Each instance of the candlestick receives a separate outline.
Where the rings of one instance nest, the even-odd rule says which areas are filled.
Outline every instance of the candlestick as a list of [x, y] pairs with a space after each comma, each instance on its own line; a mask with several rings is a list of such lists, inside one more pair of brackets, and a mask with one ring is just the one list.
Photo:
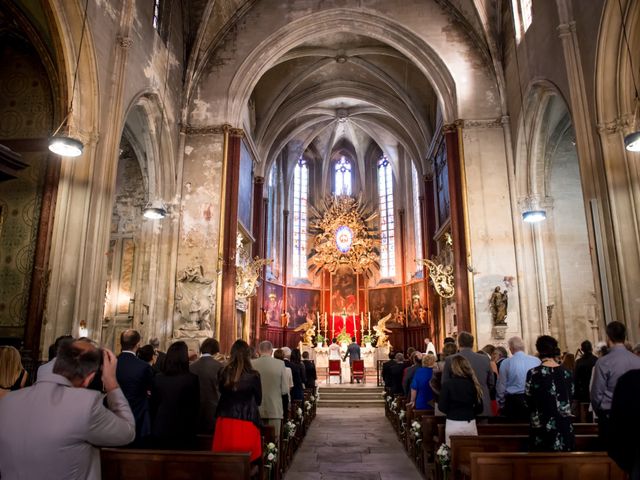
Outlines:
[[356, 316], [354, 312], [353, 315], [353, 321], [354, 333], [354, 337], [357, 336]]
[[371, 314], [372, 313], [368, 312], [368, 329], [370, 332], [371, 328]]
[[332, 315], [332, 325], [331, 338], [333, 339], [335, 335], [335, 317], [336, 316]]
[[320, 332], [320, 313], [318, 312], [316, 312], [317, 319], [317, 323], [318, 333]]

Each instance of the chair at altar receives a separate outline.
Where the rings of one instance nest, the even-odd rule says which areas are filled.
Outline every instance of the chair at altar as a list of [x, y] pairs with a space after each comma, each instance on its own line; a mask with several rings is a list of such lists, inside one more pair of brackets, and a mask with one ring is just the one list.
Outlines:
[[351, 367], [351, 376], [352, 380], [361, 380], [366, 383], [364, 360], [360, 359], [361, 360], [353, 360]]
[[329, 360], [329, 365], [327, 369], [327, 385], [329, 382], [330, 377], [334, 376], [338, 376], [339, 377], [339, 381], [341, 384], [342, 380], [341, 361], [342, 360]]

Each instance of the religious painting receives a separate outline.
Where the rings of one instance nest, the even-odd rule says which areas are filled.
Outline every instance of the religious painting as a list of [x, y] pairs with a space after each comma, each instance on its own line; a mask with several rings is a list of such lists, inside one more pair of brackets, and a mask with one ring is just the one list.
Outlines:
[[406, 302], [407, 308], [407, 318], [409, 327], [427, 323], [427, 314], [426, 295], [425, 284], [421, 281], [408, 285], [406, 289], [407, 298]]
[[238, 219], [247, 231], [251, 231], [251, 219], [253, 179], [253, 161], [250, 153], [244, 142], [241, 143], [238, 195]]
[[356, 275], [352, 269], [343, 267], [338, 269], [331, 277], [331, 312], [334, 314], [341, 314], [345, 311], [349, 316], [357, 312], [357, 290]]
[[403, 326], [405, 322], [403, 310], [402, 291], [402, 287], [393, 287], [389, 288], [382, 288], [369, 290], [369, 307], [371, 314], [371, 325], [378, 324], [378, 321], [389, 315], [392, 315], [385, 325], [392, 327]]
[[289, 328], [296, 328], [308, 321], [313, 322], [317, 322], [317, 314], [320, 309], [320, 290], [289, 288], [287, 291], [287, 310], [289, 314]]
[[448, 177], [447, 153], [444, 141], [442, 141], [435, 156], [435, 174], [437, 198], [437, 207], [438, 227], [442, 226], [447, 221], [450, 216], [449, 178]]
[[265, 287], [266, 297], [264, 305], [264, 311], [266, 318], [266, 323], [271, 326], [277, 327], [282, 326], [285, 322], [282, 317], [283, 311], [283, 286], [266, 282], [265, 283]]

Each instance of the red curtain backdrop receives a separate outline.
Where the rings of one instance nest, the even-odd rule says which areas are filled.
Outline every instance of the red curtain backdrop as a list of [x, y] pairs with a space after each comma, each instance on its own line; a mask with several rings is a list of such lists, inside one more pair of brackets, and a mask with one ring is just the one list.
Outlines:
[[[329, 338], [331, 339], [336, 337], [342, 330], [343, 326], [347, 327], [346, 328], [346, 332], [350, 337], [354, 335], [354, 319], [355, 317], [356, 332], [357, 342], [360, 342], [361, 338], [360, 327], [360, 317], [359, 313], [356, 313], [354, 318], [354, 315], [350, 315], [346, 317], [346, 323], [341, 315], [334, 315], [332, 319], [329, 319], [329, 323], [328, 328], [330, 332]], [[334, 327], [334, 331], [330, 330]]]

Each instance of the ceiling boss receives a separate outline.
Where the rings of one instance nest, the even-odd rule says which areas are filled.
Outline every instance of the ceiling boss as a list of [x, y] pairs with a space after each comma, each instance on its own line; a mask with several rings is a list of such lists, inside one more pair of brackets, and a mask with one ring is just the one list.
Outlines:
[[373, 273], [373, 269], [379, 268], [379, 252], [378, 247], [379, 239], [373, 222], [377, 216], [376, 212], [363, 203], [361, 197], [356, 198], [345, 195], [326, 198], [318, 209], [311, 208], [312, 217], [309, 230], [313, 237], [313, 245], [309, 257], [309, 269], [316, 274], [325, 269], [333, 274], [339, 267], [346, 266], [351, 268], [357, 273], [364, 273], [368, 276]]

